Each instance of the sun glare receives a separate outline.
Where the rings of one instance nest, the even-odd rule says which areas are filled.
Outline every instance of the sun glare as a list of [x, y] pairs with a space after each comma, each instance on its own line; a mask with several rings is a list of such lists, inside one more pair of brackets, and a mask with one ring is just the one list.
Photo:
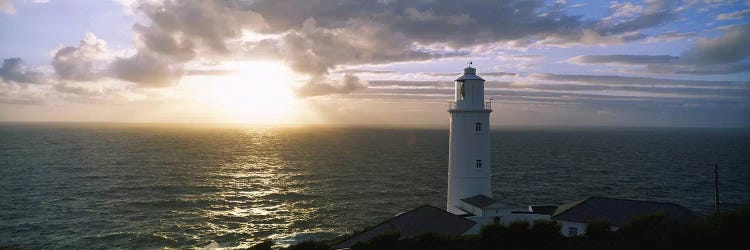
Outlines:
[[268, 62], [243, 62], [229, 65], [229, 70], [236, 73], [213, 76], [197, 76], [189, 81], [193, 94], [200, 102], [205, 104], [216, 113], [220, 122], [230, 122], [268, 124], [291, 123], [301, 103], [295, 98], [290, 85], [293, 80], [293, 73], [283, 64]]

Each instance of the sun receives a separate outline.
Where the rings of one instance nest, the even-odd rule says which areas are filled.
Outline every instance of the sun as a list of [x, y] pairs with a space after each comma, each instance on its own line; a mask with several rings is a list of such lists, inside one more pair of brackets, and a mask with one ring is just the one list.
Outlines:
[[295, 75], [283, 64], [271, 62], [254, 62], [239, 62], [225, 64], [228, 74], [208, 76], [195, 76], [190, 81], [192, 95], [208, 108], [216, 113], [218, 120], [222, 122], [268, 124], [290, 123], [295, 113], [299, 108], [300, 103], [295, 97], [291, 85]]

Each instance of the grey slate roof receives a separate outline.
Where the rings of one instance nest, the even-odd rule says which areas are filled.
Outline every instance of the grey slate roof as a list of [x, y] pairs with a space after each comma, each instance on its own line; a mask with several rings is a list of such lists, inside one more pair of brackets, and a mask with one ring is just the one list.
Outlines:
[[563, 205], [557, 208], [552, 217], [554, 220], [561, 220], [588, 223], [599, 220], [604, 220], [608, 221], [614, 226], [622, 227], [636, 217], [649, 214], [660, 213], [679, 221], [690, 221], [699, 218], [701, 215], [689, 209], [677, 204], [671, 203], [623, 199], [600, 197], [591, 197], [584, 200]]
[[536, 214], [553, 215], [558, 207], [559, 206], [553, 205], [533, 205], [529, 207], [531, 207], [531, 211]]
[[370, 240], [374, 237], [385, 234], [394, 233], [399, 233], [402, 238], [415, 237], [427, 233], [436, 233], [448, 236], [456, 236], [465, 232], [476, 224], [476, 222], [448, 212], [442, 209], [429, 205], [424, 205], [400, 214], [360, 233], [357, 233], [335, 245], [335, 249], [351, 247], [358, 242]]
[[483, 208], [495, 203], [497, 201], [492, 198], [480, 194], [469, 198], [460, 199], [464, 202], [479, 208]]

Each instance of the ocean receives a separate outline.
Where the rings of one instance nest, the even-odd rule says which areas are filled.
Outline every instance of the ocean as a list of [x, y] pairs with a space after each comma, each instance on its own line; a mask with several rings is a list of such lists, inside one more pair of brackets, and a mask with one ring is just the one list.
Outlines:
[[[423, 204], [445, 207], [449, 135], [447, 129], [378, 128], [310, 126], [290, 127], [211, 127], [167, 125], [0, 123], [0, 246], [18, 246], [30, 248], [184, 248], [205, 246], [213, 240], [226, 247], [247, 247], [266, 239], [288, 244], [308, 239], [330, 239], [377, 223], [396, 214]], [[492, 181], [494, 197], [505, 204], [522, 209], [531, 204], [561, 204], [596, 196], [601, 196], [674, 202], [708, 215], [714, 209], [713, 164], [719, 165], [720, 195], [725, 210], [750, 203], [750, 129], [656, 128], [492, 128]]]

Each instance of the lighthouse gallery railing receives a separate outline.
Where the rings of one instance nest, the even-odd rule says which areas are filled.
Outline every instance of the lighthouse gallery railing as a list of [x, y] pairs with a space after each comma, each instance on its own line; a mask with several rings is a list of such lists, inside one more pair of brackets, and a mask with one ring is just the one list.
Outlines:
[[[486, 110], [490, 110], [492, 109], [491, 104], [493, 102], [488, 101], [486, 102], [484, 102], [484, 109]], [[449, 109], [457, 109], [457, 103], [455, 101], [451, 101], [450, 103], [449, 101]]]

